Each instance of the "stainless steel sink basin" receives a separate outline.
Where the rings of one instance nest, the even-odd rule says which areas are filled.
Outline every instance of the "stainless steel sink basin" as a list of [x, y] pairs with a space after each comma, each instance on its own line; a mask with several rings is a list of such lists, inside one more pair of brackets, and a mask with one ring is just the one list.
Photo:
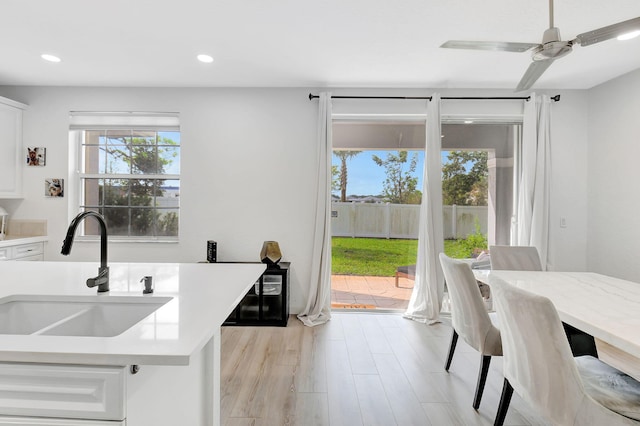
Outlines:
[[111, 337], [121, 334], [154, 312], [173, 298], [169, 297], [113, 296], [44, 296], [22, 295], [0, 299], [0, 334]]

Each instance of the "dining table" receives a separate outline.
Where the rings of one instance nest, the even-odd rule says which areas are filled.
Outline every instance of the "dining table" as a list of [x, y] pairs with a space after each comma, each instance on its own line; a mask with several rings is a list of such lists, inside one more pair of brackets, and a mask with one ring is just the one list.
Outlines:
[[599, 358], [640, 381], [640, 283], [591, 272], [523, 271], [491, 270], [492, 271], [473, 270], [477, 280], [490, 286], [493, 280], [498, 278], [512, 285], [538, 295], [546, 297], [552, 301], [562, 321], [594, 337]]

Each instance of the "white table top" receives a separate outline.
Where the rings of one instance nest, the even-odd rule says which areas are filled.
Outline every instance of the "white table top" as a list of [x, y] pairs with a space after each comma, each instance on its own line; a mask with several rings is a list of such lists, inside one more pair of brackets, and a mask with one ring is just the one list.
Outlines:
[[[192, 354], [203, 347], [220, 330], [220, 326], [265, 269], [265, 264], [188, 264], [110, 263], [110, 292], [101, 294], [99, 297], [129, 296], [174, 298], [151, 315], [121, 334], [113, 337], [87, 337], [28, 335], [0, 335], [0, 361], [68, 363], [103, 365], [153, 364], [158, 365], [187, 365]], [[97, 275], [98, 263], [72, 262], [32, 262], [0, 261], [0, 299], [13, 295], [97, 295], [96, 289], [86, 287], [86, 279]], [[153, 294], [143, 296], [141, 278], [146, 275], [153, 276], [155, 290]]]
[[477, 279], [490, 285], [492, 278], [496, 276], [515, 286], [549, 298], [553, 303], [563, 321], [629, 354], [640, 357], [640, 284], [594, 273], [582, 272], [547, 272], [525, 271], [474, 271]]

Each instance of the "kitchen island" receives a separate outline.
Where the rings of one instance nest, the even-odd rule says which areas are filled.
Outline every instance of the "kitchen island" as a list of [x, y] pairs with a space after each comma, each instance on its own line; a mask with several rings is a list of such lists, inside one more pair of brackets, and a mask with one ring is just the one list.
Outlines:
[[[43, 327], [35, 332], [6, 332], [0, 336], [0, 425], [125, 425], [129, 426], [164, 425], [218, 425], [220, 421], [220, 326], [265, 269], [264, 264], [174, 264], [110, 263], [110, 292], [100, 294], [85, 285], [86, 278], [95, 276], [98, 263], [70, 262], [0, 262], [0, 316], [4, 304], [24, 299], [44, 304], [75, 297], [84, 297], [102, 305], [121, 300], [133, 300], [147, 303], [158, 302], [158, 308], [117, 335], [92, 335], [75, 330], [54, 332], [57, 328]], [[143, 276], [153, 276], [154, 293], [143, 295]], [[102, 322], [109, 323], [110, 317], [93, 315], [88, 331]], [[10, 324], [12, 316], [5, 316], [2, 321]], [[122, 318], [110, 318], [114, 323]]]

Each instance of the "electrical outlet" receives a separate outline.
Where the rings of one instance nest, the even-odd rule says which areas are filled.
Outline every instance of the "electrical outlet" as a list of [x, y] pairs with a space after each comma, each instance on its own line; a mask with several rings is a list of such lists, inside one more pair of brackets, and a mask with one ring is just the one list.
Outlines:
[[561, 217], [560, 220], [560, 227], [562, 228], [566, 228], [567, 226], [567, 224], [566, 217]]

